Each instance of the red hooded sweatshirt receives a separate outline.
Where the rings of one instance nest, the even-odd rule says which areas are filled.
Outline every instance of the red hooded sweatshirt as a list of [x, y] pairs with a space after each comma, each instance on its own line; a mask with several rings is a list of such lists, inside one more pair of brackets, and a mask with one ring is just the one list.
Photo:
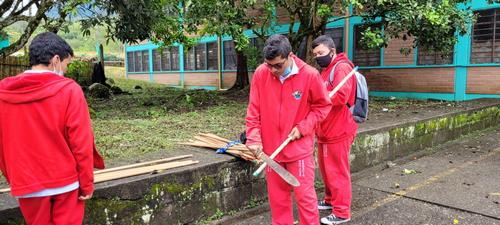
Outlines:
[[[355, 103], [356, 89], [356, 79], [353, 75], [338, 91], [331, 99], [332, 105], [330, 112], [324, 121], [322, 121], [316, 130], [319, 143], [334, 143], [342, 141], [351, 136], [356, 134], [357, 125], [353, 118], [352, 114], [349, 110], [348, 105], [351, 106]], [[327, 88], [328, 92], [332, 91], [352, 70], [354, 66], [350, 60], [346, 57], [344, 53], [340, 53], [336, 57], [321, 73], [324, 84]], [[342, 61], [347, 63], [340, 63], [335, 70], [332, 85], [329, 82], [331, 72], [336, 63]]]
[[74, 81], [51, 72], [45, 72], [39, 73], [27, 71], [23, 74], [4, 79], [0, 83], [0, 169], [11, 186], [11, 195], [20, 196], [50, 188], [58, 188], [79, 181], [81, 195], [86, 195], [93, 192], [93, 166], [104, 169], [104, 162], [95, 149], [88, 108], [87, 104], [80, 86]]
[[273, 75], [269, 68], [263, 64], [258, 67], [254, 73], [251, 86], [249, 103], [247, 111], [246, 122], [247, 145], [262, 144], [264, 152], [268, 155], [272, 154], [281, 143], [286, 140], [293, 127], [297, 126], [303, 137], [288, 144], [281, 153], [277, 155], [275, 159], [280, 162], [290, 162], [302, 159], [313, 154], [314, 132], [315, 125], [326, 117], [331, 107], [331, 103], [329, 99], [318, 72], [315, 68], [311, 67], [295, 56], [291, 56], [299, 70], [298, 74], [290, 75], [282, 84], [279, 78]]

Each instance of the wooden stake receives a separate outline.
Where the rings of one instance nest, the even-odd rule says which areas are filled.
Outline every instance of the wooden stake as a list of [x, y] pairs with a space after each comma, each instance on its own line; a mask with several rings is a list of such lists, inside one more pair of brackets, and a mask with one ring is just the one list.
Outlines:
[[[161, 171], [180, 167], [187, 166], [199, 163], [199, 161], [185, 160], [186, 161], [171, 162], [154, 165], [143, 167], [132, 168], [103, 173], [96, 174], [94, 178], [94, 183], [98, 183], [113, 180], [134, 176], [138, 175], [151, 173], [155, 171]], [[10, 188], [6, 188], [4, 189], [0, 189], [0, 194], [10, 192]]]
[[97, 183], [107, 181], [124, 178], [138, 175], [151, 173], [155, 171], [170, 169], [180, 167], [191, 165], [199, 163], [199, 161], [187, 160], [183, 161], [175, 162], [171, 162], [155, 165], [137, 168], [133, 168], [119, 171], [109, 172], [110, 173], [97, 174], [94, 178], [94, 183]]
[[192, 154], [188, 155], [185, 155], [168, 158], [150, 161], [123, 166], [106, 169], [97, 171], [93, 171], [95, 175], [104, 173], [113, 172], [115, 171], [127, 169], [139, 167], [150, 165], [158, 164], [160, 163], [169, 162], [181, 159], [189, 158], [193, 156]]

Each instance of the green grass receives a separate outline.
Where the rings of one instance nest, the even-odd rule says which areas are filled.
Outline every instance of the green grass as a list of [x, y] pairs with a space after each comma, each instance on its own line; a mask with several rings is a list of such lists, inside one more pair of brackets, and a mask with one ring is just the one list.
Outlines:
[[[233, 140], [245, 129], [244, 122], [247, 104], [247, 90], [234, 93], [226, 92], [198, 90], [185, 90], [168, 87], [164, 85], [140, 81], [123, 79], [124, 68], [106, 67], [108, 77], [112, 78], [114, 84], [130, 94], [118, 95], [106, 100], [87, 99], [92, 110], [93, 120], [93, 126], [96, 138], [96, 144], [106, 159], [127, 159], [141, 156], [150, 153], [166, 152], [184, 148], [178, 144], [188, 140], [194, 135], [200, 132], [210, 132]], [[437, 101], [427, 101], [383, 98], [371, 98], [370, 105], [371, 112], [381, 112], [383, 107], [392, 110], [403, 110], [435, 105], [444, 103]], [[142, 86], [140, 90], [133, 89], [137, 85]]]
[[[224, 92], [211, 91], [175, 89], [152, 83], [114, 78], [115, 84], [131, 94], [127, 95], [118, 95], [106, 100], [88, 99], [89, 104], [93, 111], [93, 126], [97, 146], [106, 159], [116, 159], [136, 157], [149, 153], [172, 150], [182, 148], [178, 143], [189, 140], [194, 135], [200, 132], [211, 132], [227, 138], [236, 138], [244, 129], [244, 119], [246, 111], [247, 102], [237, 101], [227, 97]], [[143, 86], [143, 90], [133, 90], [134, 85]]]

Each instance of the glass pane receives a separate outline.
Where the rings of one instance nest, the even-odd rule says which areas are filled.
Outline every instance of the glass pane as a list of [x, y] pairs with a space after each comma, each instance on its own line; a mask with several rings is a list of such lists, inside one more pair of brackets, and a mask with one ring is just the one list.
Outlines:
[[171, 70], [170, 55], [170, 48], [164, 48], [162, 53], [161, 56], [161, 66], [163, 71], [169, 71]]
[[207, 43], [207, 58], [208, 70], [216, 70], [218, 69], [218, 65], [217, 42], [210, 42], [212, 43]]
[[180, 69], [180, 62], [179, 47], [172, 47], [170, 48], [171, 58], [171, 70], [174, 71], [179, 71]]
[[224, 50], [224, 70], [236, 70], [236, 55], [235, 51], [234, 42], [232, 41], [225, 41], [223, 42]]
[[128, 52], [127, 55], [127, 60], [128, 72], [135, 72], [135, 66], [134, 57], [134, 53], [132, 52]]
[[135, 72], [141, 72], [142, 70], [142, 53], [139, 51], [138, 51], [134, 52], [135, 69]]
[[149, 51], [145, 50], [146, 51], [142, 51], [142, 71], [145, 72], [149, 72]]
[[159, 50], [155, 49], [153, 49], [153, 71], [161, 71], [161, 56]]
[[[355, 30], [355, 40], [356, 40], [354, 44], [354, 58], [353, 62], [355, 65], [364, 66], [380, 66], [380, 55], [381, 49], [368, 49], [363, 46], [361, 42], [362, 32], [365, 30], [361, 27], [356, 25]], [[373, 30], [377, 27], [372, 27]]]
[[476, 64], [487, 63], [491, 63], [495, 61], [494, 49], [496, 45], [497, 46], [495, 38], [500, 36], [495, 30], [500, 22], [498, 19], [498, 12], [494, 9], [489, 10], [476, 11], [478, 17], [476, 22], [473, 28], [471, 46], [471, 63]]
[[191, 48], [188, 52], [185, 53], [184, 58], [184, 64], [185, 70], [195, 70], [195, 48]]
[[202, 44], [198, 44], [195, 48], [196, 70], [206, 70], [206, 44], [204, 43]]

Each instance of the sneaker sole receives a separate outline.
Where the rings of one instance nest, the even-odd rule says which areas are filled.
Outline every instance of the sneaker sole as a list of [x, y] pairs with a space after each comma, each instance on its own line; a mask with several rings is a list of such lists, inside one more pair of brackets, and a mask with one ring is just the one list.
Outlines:
[[342, 220], [344, 221], [331, 222], [327, 220], [325, 219], [327, 218], [323, 218], [320, 220], [321, 224], [328, 225], [340, 224], [345, 223], [350, 221], [350, 219]]
[[321, 210], [330, 210], [333, 208], [330, 206], [318, 206], [318, 209]]

